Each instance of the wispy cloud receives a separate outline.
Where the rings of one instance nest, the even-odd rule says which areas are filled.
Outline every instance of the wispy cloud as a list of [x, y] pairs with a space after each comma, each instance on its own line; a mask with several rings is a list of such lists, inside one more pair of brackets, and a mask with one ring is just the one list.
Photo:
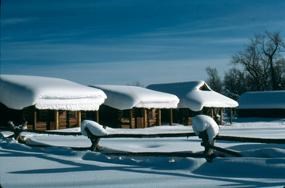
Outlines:
[[[171, 37], [169, 38], [159, 38], [155, 39], [141, 38], [134, 38], [126, 40], [122, 40], [111, 42], [100, 41], [99, 44], [95, 42], [85, 43], [57, 43], [44, 41], [8, 42], [6, 41], [2, 46], [2, 56], [1, 58], [4, 65], [9, 66], [9, 64], [18, 63], [38, 64], [45, 63], [53, 64], [62, 63], [64, 64], [110, 62], [119, 61], [123, 62], [128, 61], [166, 60], [173, 59], [177, 60], [203, 57], [204, 58], [206, 53], [208, 57], [215, 58], [227, 57], [228, 51], [233, 44], [241, 44], [246, 40], [242, 38], [229, 38], [189, 37]], [[227, 49], [222, 47], [227, 46]]]
[[35, 18], [2, 18], [1, 21], [2, 26], [12, 25], [25, 23], [34, 21], [35, 20], [37, 19]]

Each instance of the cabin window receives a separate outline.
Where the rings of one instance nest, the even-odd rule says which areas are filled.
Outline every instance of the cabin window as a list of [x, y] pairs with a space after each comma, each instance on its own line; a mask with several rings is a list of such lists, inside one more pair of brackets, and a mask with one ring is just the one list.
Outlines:
[[148, 118], [151, 119], [155, 119], [156, 117], [156, 113], [154, 109], [150, 109], [149, 111], [148, 109]]
[[74, 111], [67, 111], [69, 119], [70, 118], [76, 118], [76, 112]]
[[211, 91], [209, 87], [205, 84], [199, 88], [200, 90], [205, 91]]
[[125, 110], [121, 111], [121, 117], [124, 118], [129, 118], [130, 115], [130, 111], [128, 110]]
[[38, 110], [37, 113], [37, 120], [41, 122], [45, 122], [49, 120], [49, 111], [47, 110]]

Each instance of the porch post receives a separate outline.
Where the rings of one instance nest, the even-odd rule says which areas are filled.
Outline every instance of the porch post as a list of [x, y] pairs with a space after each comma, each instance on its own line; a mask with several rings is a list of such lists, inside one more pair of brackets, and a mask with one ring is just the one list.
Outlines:
[[232, 115], [233, 112], [231, 107], [230, 110], [230, 124], [232, 124], [233, 114]]
[[147, 114], [148, 110], [147, 109], [143, 109], [144, 113], [144, 122], [143, 127], [145, 127], [143, 128], [148, 127], [148, 118]]
[[170, 120], [169, 124], [172, 125], [173, 123], [173, 110], [174, 109], [170, 108]]
[[32, 129], [35, 130], [36, 130], [37, 118], [37, 110], [38, 109], [34, 108], [33, 119], [33, 125]]
[[95, 120], [98, 124], [99, 122], [99, 110], [95, 111]]
[[77, 122], [79, 128], [81, 125], [81, 111], [77, 111]]
[[158, 109], [158, 124], [160, 127], [161, 123], [161, 109]]
[[129, 118], [130, 124], [130, 128], [134, 128], [133, 121], [132, 122], [133, 116], [133, 109], [130, 109]]
[[224, 109], [222, 108], [221, 107], [220, 116], [220, 125], [224, 124], [223, 123], [223, 113]]

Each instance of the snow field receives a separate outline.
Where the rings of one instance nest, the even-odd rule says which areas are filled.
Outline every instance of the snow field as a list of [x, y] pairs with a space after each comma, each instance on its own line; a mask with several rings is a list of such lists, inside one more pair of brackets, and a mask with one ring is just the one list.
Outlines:
[[[38, 148], [19, 144], [12, 140], [6, 140], [1, 137], [0, 146], [0, 183], [4, 188], [9, 187], [104, 187], [165, 187], [276, 187], [283, 187], [285, 183], [285, 144], [270, 144], [227, 142], [217, 141], [216, 145], [221, 147], [233, 149], [241, 152], [244, 157], [215, 158], [212, 163], [208, 163], [205, 159], [201, 158], [163, 157], [159, 156], [153, 157], [113, 156], [105, 155], [101, 153], [88, 151], [75, 151], [65, 146], [79, 147], [84, 146], [90, 146], [90, 142], [86, 137], [81, 136], [27, 135], [31, 142], [53, 145], [53, 147]], [[196, 137], [179, 137], [177, 138], [111, 138], [101, 139], [100, 145], [109, 149], [128, 151], [202, 151], [203, 149], [200, 145], [200, 140]], [[285, 134], [284, 124], [280, 120], [269, 122], [243, 122], [235, 123], [231, 126], [224, 126], [220, 127], [220, 134], [229, 135], [248, 135], [256, 137], [266, 137], [270, 135], [276, 138], [284, 138]]]

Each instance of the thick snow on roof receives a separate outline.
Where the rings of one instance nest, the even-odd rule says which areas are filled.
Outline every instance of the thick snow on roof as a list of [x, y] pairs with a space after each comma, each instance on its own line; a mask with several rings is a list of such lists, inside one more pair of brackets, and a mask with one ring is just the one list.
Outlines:
[[247, 92], [241, 95], [239, 101], [239, 105], [240, 103], [239, 109], [285, 109], [285, 90], [281, 90], [279, 91], [271, 91], [251, 92]]
[[192, 82], [171, 83], [161, 84], [157, 84], [149, 85], [147, 88], [155, 90], [174, 94], [179, 97], [180, 101], [178, 105], [179, 108], [188, 108], [194, 111], [199, 111], [203, 109], [203, 107], [216, 107], [233, 108], [238, 106], [237, 102], [221, 94], [214, 91], [203, 81], [190, 81]]
[[106, 98], [105, 93], [101, 90], [89, 87], [66, 80], [57, 78], [42, 77], [36, 76], [12, 75], [0, 75], [0, 102], [10, 108], [15, 109], [22, 109], [26, 107], [35, 105], [37, 109], [67, 110], [98, 110], [100, 105], [103, 103]]
[[120, 110], [131, 109], [135, 107], [140, 108], [177, 108], [177, 107], [179, 100], [175, 95], [156, 91], [140, 87], [135, 86], [113, 85], [97, 85], [95, 86], [91, 86], [101, 89], [106, 93], [107, 97], [107, 99], [104, 104], [108, 105], [109, 106]]

